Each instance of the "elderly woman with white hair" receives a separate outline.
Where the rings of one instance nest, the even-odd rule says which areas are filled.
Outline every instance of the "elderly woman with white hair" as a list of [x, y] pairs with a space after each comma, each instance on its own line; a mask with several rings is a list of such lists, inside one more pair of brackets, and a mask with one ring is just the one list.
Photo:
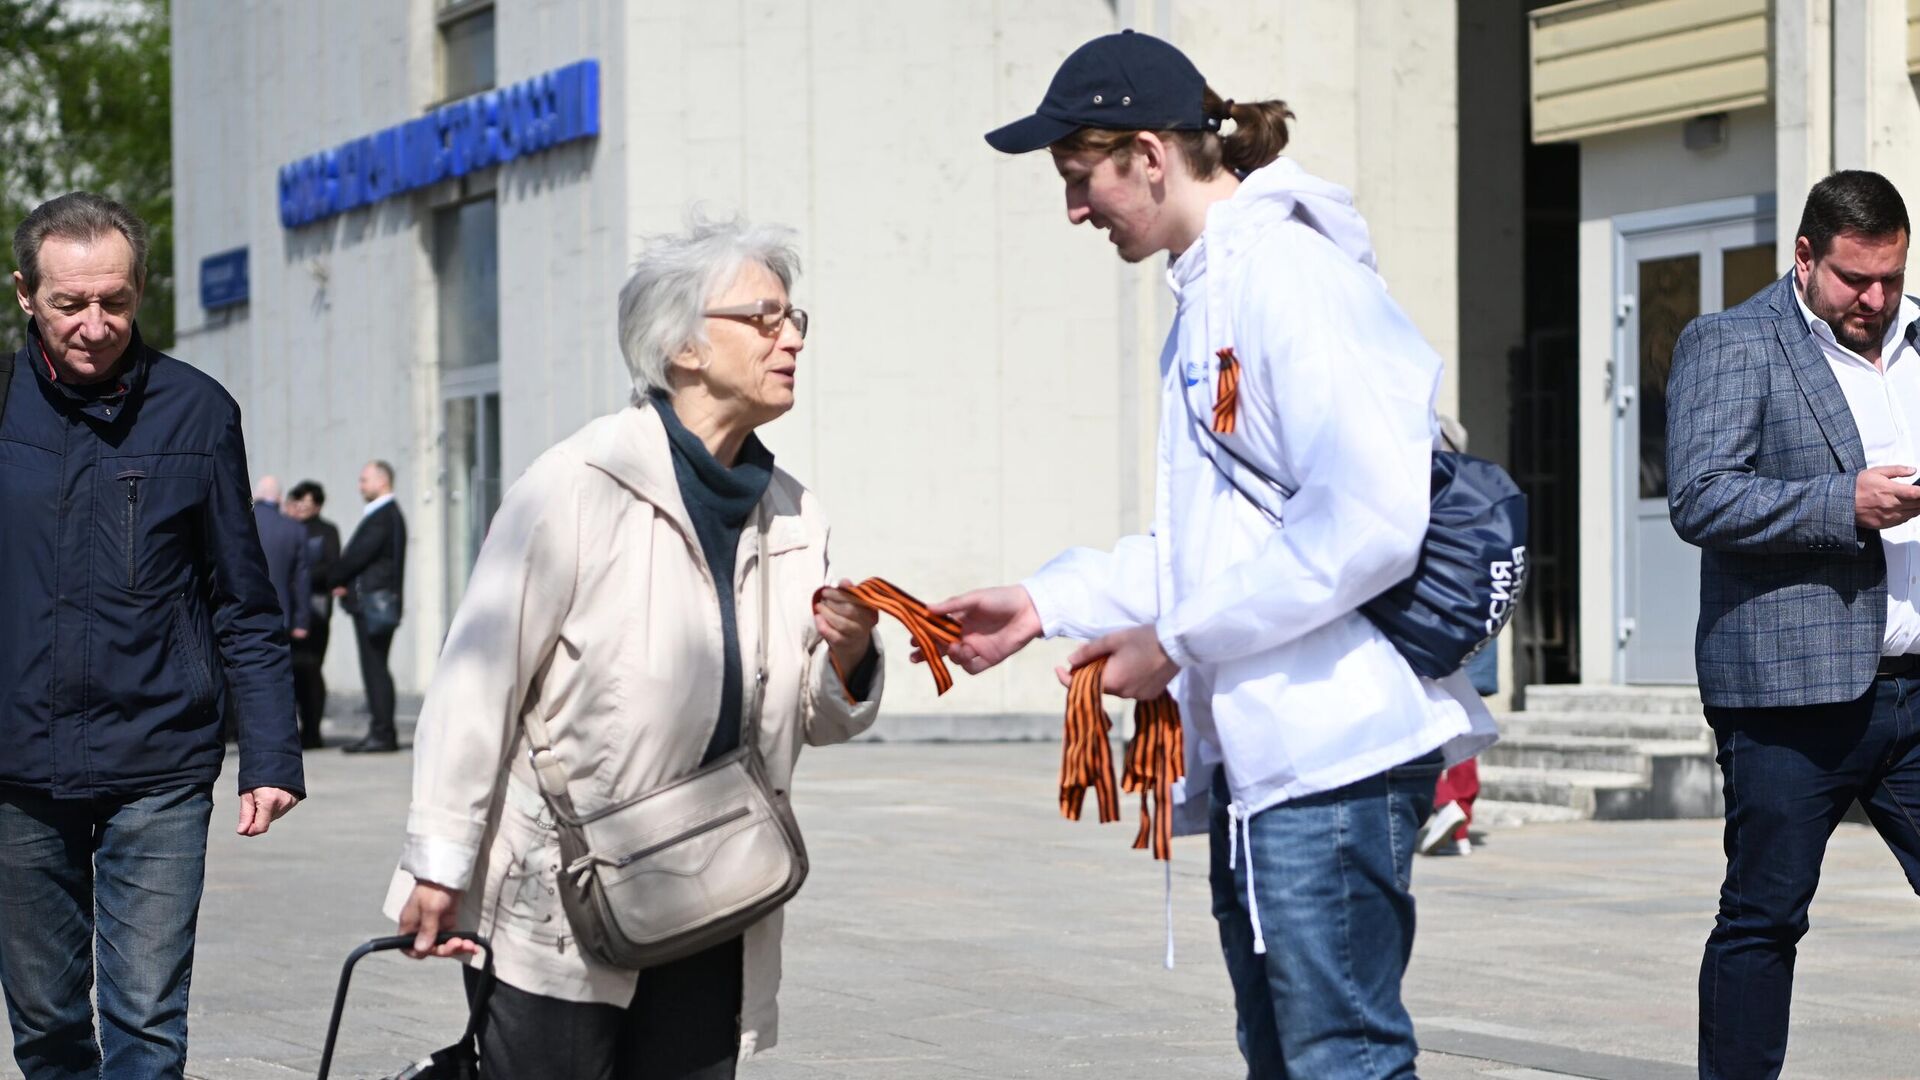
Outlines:
[[[783, 805], [800, 746], [844, 742], [873, 723], [883, 681], [872, 612], [830, 584], [827, 520], [812, 493], [776, 465], [754, 430], [792, 409], [808, 316], [789, 302], [798, 260], [784, 229], [697, 220], [685, 233], [651, 241], [619, 297], [619, 340], [634, 382], [633, 404], [591, 423], [542, 455], [512, 487], [493, 521], [426, 696], [415, 738], [414, 786], [405, 849], [387, 907], [420, 956], [472, 952], [467, 941], [436, 942], [440, 931], [469, 928], [491, 939], [498, 973], [480, 1053], [489, 1076], [731, 1078], [736, 1061], [775, 1042], [781, 920], [777, 910], [720, 943], [643, 970], [608, 961], [561, 895], [586, 861], [563, 851], [549, 785], [565, 788], [573, 821], [596, 819], [717, 766], [750, 738], [772, 799]], [[710, 838], [697, 868], [740, 855]], [[726, 816], [683, 829], [682, 834], [726, 825]]]

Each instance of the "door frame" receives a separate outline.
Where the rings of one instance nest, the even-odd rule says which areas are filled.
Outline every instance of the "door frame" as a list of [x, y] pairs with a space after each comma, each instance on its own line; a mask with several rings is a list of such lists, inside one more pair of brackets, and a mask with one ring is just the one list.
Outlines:
[[[446, 420], [446, 409], [455, 400], [468, 399], [475, 403], [474, 438], [483, 444], [489, 434], [499, 435], [487, 421], [483, 402], [487, 396], [500, 397], [500, 365], [496, 363], [442, 371], [439, 399], [437, 450], [438, 463], [436, 493], [442, 504], [441, 558], [443, 578], [449, 577], [457, 566], [464, 582], [457, 592], [464, 598], [466, 582], [470, 579], [472, 567], [463, 563], [450, 548], [456, 534], [449, 516], [455, 513], [471, 513], [471, 506], [456, 506], [453, 497], [453, 448]], [[458, 599], [449, 581], [442, 580], [442, 634], [449, 628], [458, 605]], [[504, 421], [505, 401], [502, 397], [501, 406]]]
[[[1613, 447], [1611, 475], [1607, 479], [1611, 487], [1613, 558], [1612, 637], [1611, 683], [1626, 685], [1626, 622], [1630, 604], [1629, 589], [1633, 578], [1627, 561], [1634, 555], [1630, 537], [1636, 498], [1628, 497], [1628, 480], [1638, 476], [1639, 444], [1628, 445], [1629, 414], [1638, 409], [1638, 353], [1630, 347], [1636, 345], [1638, 309], [1626, 306], [1625, 297], [1636, 294], [1635, 267], [1628, 262], [1630, 244], [1666, 233], [1700, 230], [1747, 221], [1772, 220], [1776, 237], [1779, 227], [1774, 193], [1750, 195], [1617, 215], [1612, 218], [1612, 355], [1607, 378]], [[1629, 364], [1634, 368], [1631, 381], [1623, 375]]]

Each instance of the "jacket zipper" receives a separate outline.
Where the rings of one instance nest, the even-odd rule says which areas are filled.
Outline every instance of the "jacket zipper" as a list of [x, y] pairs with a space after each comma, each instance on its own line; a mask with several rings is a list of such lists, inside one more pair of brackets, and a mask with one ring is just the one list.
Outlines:
[[698, 825], [668, 839], [622, 857], [613, 865], [617, 868], [623, 868], [652, 855], [722, 827], [747, 816], [751, 813], [751, 808], [742, 806], [716, 818]]
[[123, 478], [127, 486], [127, 500], [125, 542], [127, 569], [127, 589], [132, 590], [136, 584], [135, 528], [137, 511], [139, 475], [130, 475]]

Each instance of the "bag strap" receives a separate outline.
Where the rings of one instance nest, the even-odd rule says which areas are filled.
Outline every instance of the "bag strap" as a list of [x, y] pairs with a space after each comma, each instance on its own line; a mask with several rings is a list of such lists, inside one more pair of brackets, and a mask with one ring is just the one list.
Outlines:
[[754, 703], [742, 728], [742, 745], [750, 747], [757, 753], [767, 685], [769, 680], [768, 667], [770, 616], [769, 516], [763, 503], [756, 511], [757, 527], [757, 566], [759, 619], [754, 680]]
[[[768, 515], [763, 505], [756, 510], [758, 598], [759, 604], [759, 636], [756, 645], [756, 665], [753, 677], [753, 703], [742, 726], [742, 744], [758, 752], [758, 738], [768, 679], [767, 664], [770, 627], [770, 569], [768, 563]], [[553, 751], [552, 735], [546, 721], [537, 708], [523, 711], [521, 720], [528, 737], [530, 762], [542, 794], [560, 811], [570, 817], [576, 816], [568, 792], [566, 768]]]
[[1201, 453], [1236, 491], [1264, 515], [1277, 528], [1281, 523], [1281, 514], [1255, 493], [1242, 484], [1235, 468], [1230, 468], [1220, 460], [1218, 454], [1223, 453], [1241, 469], [1245, 470], [1280, 492], [1284, 498], [1291, 498], [1297, 489], [1289, 487], [1251, 463], [1227, 446], [1207, 421], [1195, 413], [1191, 397], [1183, 389], [1175, 388], [1192, 425], [1204, 435], [1198, 440]]

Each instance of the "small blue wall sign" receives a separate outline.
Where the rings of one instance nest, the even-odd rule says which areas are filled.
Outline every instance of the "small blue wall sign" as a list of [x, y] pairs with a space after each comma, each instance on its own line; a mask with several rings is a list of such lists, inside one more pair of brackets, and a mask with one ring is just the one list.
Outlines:
[[202, 307], [208, 310], [215, 310], [246, 303], [249, 297], [248, 249], [243, 247], [204, 258], [200, 266], [200, 295]]

